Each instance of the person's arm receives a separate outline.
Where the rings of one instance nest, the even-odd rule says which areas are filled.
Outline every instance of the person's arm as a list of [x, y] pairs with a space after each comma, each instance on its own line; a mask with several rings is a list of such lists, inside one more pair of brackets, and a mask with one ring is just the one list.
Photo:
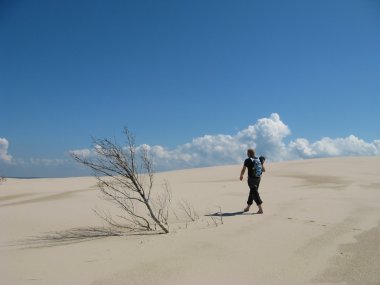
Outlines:
[[240, 180], [243, 180], [244, 175], [246, 168], [246, 166], [243, 166], [241, 170], [240, 176]]
[[264, 156], [260, 156], [259, 158], [262, 165], [262, 172], [265, 172], [266, 170], [264, 164], [265, 160], [266, 160]]

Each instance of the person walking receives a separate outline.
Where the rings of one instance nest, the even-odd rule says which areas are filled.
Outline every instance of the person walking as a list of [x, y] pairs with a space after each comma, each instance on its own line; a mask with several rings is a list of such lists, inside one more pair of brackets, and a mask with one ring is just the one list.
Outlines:
[[247, 202], [247, 206], [244, 210], [244, 212], [248, 212], [254, 200], [259, 209], [257, 214], [263, 214], [262, 204], [263, 202], [261, 199], [258, 191], [261, 179], [261, 174], [265, 171], [265, 167], [263, 165], [265, 158], [261, 156], [259, 160], [259, 158], [255, 157], [255, 149], [247, 149], [247, 155], [249, 157], [245, 159], [240, 175], [240, 179], [242, 182], [246, 169], [248, 169], [248, 185], [250, 190]]

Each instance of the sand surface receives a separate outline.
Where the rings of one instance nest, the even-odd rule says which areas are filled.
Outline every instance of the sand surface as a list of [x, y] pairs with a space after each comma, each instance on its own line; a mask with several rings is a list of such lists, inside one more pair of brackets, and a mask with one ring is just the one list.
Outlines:
[[[37, 284], [71, 284], [111, 285], [132, 284], [185, 284], [232, 284], [236, 285], [255, 284], [380, 284], [380, 157], [357, 157], [321, 159], [276, 163], [268, 163], [260, 188], [264, 211], [263, 215], [253, 214], [257, 210], [254, 205], [249, 213], [242, 213], [248, 194], [247, 181], [239, 181], [240, 165], [196, 169], [159, 173], [155, 175], [156, 185], [160, 185], [164, 180], [168, 182], [173, 195], [171, 207], [170, 233], [165, 235], [128, 235], [116, 237], [89, 238], [89, 230], [105, 225], [94, 213], [93, 209], [107, 209], [115, 207], [101, 198], [93, 177], [54, 179], [10, 179], [0, 184], [0, 285]], [[185, 201], [194, 211], [195, 222], [191, 220], [181, 209], [180, 203]]]

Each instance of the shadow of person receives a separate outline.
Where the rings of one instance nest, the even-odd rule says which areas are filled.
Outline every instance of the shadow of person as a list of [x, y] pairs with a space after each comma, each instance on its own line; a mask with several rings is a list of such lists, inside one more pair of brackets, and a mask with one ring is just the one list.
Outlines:
[[242, 211], [237, 211], [239, 212], [217, 212], [212, 214], [208, 214], [204, 216], [215, 217], [229, 217], [241, 215], [252, 215], [256, 213], [250, 213]]

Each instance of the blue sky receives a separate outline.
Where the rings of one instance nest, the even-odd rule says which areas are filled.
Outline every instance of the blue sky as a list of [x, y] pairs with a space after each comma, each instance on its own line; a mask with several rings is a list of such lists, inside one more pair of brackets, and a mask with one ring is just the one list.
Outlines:
[[380, 155], [379, 109], [380, 105], [380, 2], [375, 0], [353, 0], [225, 1], [221, 0], [199, 1], [100, 1], [0, 0], [0, 176], [37, 176], [52, 177], [84, 175], [85, 171], [74, 164], [69, 155], [70, 150], [91, 153], [91, 137], [115, 137], [123, 143], [122, 130], [125, 125], [136, 135], [137, 145], [146, 145], [152, 150], [158, 170], [237, 163], [244, 157], [246, 147], [254, 147], [273, 161], [347, 155]]

